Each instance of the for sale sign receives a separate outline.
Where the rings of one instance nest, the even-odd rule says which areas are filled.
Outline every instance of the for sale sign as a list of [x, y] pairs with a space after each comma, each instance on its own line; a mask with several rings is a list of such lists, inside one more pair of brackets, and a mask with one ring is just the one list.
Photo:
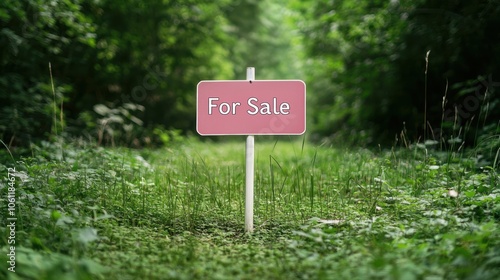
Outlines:
[[304, 82], [299, 80], [235, 80], [233, 81], [201, 81], [197, 87], [197, 130], [200, 135], [300, 135], [304, 133], [306, 128], [306, 86]]

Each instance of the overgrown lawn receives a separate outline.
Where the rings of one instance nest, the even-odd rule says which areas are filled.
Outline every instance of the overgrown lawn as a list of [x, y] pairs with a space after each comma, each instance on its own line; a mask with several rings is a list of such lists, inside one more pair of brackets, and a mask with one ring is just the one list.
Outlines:
[[0, 193], [2, 223], [7, 221], [8, 168], [15, 168], [16, 208], [16, 273], [6, 270], [9, 230], [5, 225], [0, 230], [1, 261], [4, 265], [0, 275], [9, 279], [365, 279], [494, 279], [500, 278], [500, 174], [492, 165], [479, 166], [475, 156], [466, 152], [441, 152], [420, 144], [411, 148], [373, 151], [362, 149], [342, 149], [291, 141], [261, 141], [257, 137], [255, 176], [255, 231], [251, 234], [244, 233], [244, 141], [217, 143], [188, 140], [184, 143], [157, 150], [113, 149], [82, 145], [43, 144], [32, 149], [30, 157], [17, 158], [15, 162], [4, 156], [0, 169], [2, 179]]

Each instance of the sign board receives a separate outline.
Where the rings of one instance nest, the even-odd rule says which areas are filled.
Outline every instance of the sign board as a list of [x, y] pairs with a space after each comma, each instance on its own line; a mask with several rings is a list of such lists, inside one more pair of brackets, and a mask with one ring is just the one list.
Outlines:
[[304, 133], [306, 128], [306, 86], [304, 82], [299, 80], [229, 80], [227, 81], [201, 81], [197, 87], [197, 130], [200, 135], [300, 135]]

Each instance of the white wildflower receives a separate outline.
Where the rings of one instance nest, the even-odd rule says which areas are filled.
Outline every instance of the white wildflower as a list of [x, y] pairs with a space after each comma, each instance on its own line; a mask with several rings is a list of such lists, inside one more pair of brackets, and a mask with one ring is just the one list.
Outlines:
[[458, 192], [452, 189], [449, 189], [448, 191], [448, 195], [453, 198], [459, 197], [458, 196]]

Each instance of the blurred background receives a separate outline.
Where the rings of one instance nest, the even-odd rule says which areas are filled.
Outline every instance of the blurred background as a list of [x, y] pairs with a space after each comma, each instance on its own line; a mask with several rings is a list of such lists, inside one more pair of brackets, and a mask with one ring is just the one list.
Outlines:
[[412, 1], [304, 0], [197, 0], [121, 0], [5, 0], [0, 5], [0, 137], [9, 147], [21, 147], [53, 137], [65, 137], [94, 141], [100, 145], [117, 145], [140, 147], [163, 145], [189, 135], [195, 136], [196, 84], [202, 80], [220, 79], [224, 80], [245, 79], [246, 66], [256, 67], [256, 79], [301, 79], [307, 83], [308, 127], [307, 136], [310, 141], [369, 146], [389, 146], [417, 143], [445, 147], [456, 144], [494, 149], [500, 146], [500, 31], [500, 0], [416, 0]]

